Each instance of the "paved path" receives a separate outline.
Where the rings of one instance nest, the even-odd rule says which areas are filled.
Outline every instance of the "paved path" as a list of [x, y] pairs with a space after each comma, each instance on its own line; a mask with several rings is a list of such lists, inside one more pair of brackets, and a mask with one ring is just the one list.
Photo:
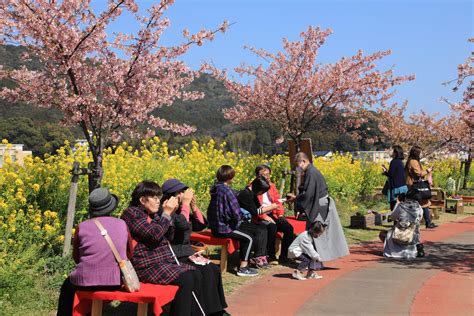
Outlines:
[[422, 236], [427, 257], [410, 261], [402, 260], [392, 260], [381, 257], [383, 245], [379, 242], [369, 243], [351, 248], [351, 255], [327, 264], [332, 270], [325, 270], [319, 273], [325, 277], [321, 280], [296, 281], [290, 278], [291, 270], [287, 268], [275, 268], [274, 273], [247, 284], [228, 299], [230, 313], [234, 315], [474, 315], [474, 216], [458, 222], [445, 224], [434, 230], [422, 230]]

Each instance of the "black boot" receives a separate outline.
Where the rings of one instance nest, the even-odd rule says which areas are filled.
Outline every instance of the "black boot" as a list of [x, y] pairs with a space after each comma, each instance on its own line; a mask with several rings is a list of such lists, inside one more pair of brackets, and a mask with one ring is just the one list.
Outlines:
[[417, 251], [417, 257], [424, 257], [425, 255], [423, 243], [422, 245], [421, 243], [416, 245]]

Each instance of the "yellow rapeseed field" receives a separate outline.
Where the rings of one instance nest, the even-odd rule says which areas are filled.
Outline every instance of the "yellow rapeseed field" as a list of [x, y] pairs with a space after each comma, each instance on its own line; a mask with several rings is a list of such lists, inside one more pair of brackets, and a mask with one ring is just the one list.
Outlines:
[[[60, 251], [64, 238], [64, 228], [70, 183], [71, 179], [70, 170], [74, 161], [79, 161], [82, 167], [86, 167], [90, 159], [86, 147], [72, 147], [68, 142], [53, 155], [48, 155], [43, 159], [38, 157], [25, 159], [23, 167], [13, 162], [6, 155], [0, 175], [0, 265], [5, 261], [9, 253], [14, 253], [26, 248], [30, 244], [34, 244], [57, 253]], [[218, 145], [212, 140], [205, 144], [199, 144], [194, 141], [175, 151], [170, 151], [166, 142], [162, 142], [158, 137], [143, 140], [139, 149], [134, 148], [125, 142], [119, 145], [106, 149], [104, 153], [104, 176], [102, 185], [108, 188], [119, 197], [120, 203], [115, 215], [119, 215], [128, 204], [131, 192], [137, 183], [145, 179], [161, 183], [170, 178], [178, 178], [196, 191], [200, 208], [206, 210], [209, 199], [209, 190], [214, 182], [216, 170], [223, 164], [232, 165], [237, 172], [233, 185], [235, 189], [241, 189], [254, 178], [254, 168], [261, 163], [268, 163], [272, 168], [273, 180], [279, 188], [283, 171], [289, 169], [289, 161], [286, 155], [263, 156], [225, 151], [225, 144]], [[327, 180], [331, 195], [337, 197], [351, 199], [372, 193], [374, 188], [383, 184], [384, 178], [379, 165], [360, 161], [353, 161], [350, 155], [336, 155], [330, 160], [316, 159], [315, 163]], [[87, 177], [80, 177], [76, 210], [76, 223], [87, 218]], [[441, 178], [455, 173], [459, 168], [454, 161], [437, 162], [435, 168], [439, 171], [436, 180], [445, 181]], [[288, 177], [285, 184], [288, 191], [290, 182]]]

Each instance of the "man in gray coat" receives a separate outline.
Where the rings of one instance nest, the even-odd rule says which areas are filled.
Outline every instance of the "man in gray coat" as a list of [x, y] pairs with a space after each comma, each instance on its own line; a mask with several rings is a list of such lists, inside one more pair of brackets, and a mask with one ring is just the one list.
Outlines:
[[302, 169], [304, 173], [304, 180], [299, 188], [298, 196], [288, 195], [289, 201], [295, 201], [295, 207], [297, 211], [304, 211], [307, 216], [307, 227], [315, 221], [319, 221], [328, 226], [325, 232], [317, 239], [316, 246], [317, 250], [321, 257], [321, 261], [329, 261], [344, 256], [349, 255], [349, 251], [336, 207], [333, 199], [328, 196], [328, 188], [325, 179], [321, 173], [310, 161], [307, 155], [302, 152], [298, 152], [295, 158], [298, 167]]

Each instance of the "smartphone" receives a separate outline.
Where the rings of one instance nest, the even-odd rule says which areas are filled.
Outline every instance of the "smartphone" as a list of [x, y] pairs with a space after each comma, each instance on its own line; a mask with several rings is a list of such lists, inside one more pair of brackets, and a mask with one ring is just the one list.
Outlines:
[[285, 198], [280, 198], [282, 199], [278, 199], [278, 202], [283, 203], [287, 201], [287, 199]]

